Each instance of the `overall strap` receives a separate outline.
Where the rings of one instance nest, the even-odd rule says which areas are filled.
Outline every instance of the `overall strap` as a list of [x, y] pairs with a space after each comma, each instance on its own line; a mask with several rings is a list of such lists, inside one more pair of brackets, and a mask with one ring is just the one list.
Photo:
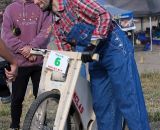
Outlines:
[[67, 4], [67, 0], [63, 0], [64, 2], [64, 6], [68, 5]]

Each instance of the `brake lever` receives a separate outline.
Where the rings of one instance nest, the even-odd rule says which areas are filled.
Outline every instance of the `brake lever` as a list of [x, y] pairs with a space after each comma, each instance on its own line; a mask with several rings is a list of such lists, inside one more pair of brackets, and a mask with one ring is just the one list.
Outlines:
[[32, 48], [30, 52], [31, 54], [36, 55], [44, 55], [42, 56], [46, 55], [46, 53], [50, 50], [45, 49], [33, 48]]

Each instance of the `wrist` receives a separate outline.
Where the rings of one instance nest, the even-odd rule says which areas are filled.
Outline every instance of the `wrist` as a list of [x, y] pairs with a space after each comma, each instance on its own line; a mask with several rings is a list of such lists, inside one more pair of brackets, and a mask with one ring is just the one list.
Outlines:
[[14, 60], [9, 64], [16, 66], [18, 65], [17, 61], [15, 60]]
[[91, 40], [91, 44], [95, 46], [97, 46], [99, 44], [100, 40], [101, 39], [96, 39], [98, 40]]

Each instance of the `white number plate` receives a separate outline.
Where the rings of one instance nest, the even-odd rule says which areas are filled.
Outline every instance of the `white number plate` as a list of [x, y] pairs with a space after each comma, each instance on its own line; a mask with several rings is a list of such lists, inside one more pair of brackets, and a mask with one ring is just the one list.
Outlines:
[[52, 51], [51, 51], [48, 58], [46, 65], [46, 67], [54, 71], [58, 71], [64, 73], [66, 73], [66, 71], [69, 61], [69, 57], [59, 53]]

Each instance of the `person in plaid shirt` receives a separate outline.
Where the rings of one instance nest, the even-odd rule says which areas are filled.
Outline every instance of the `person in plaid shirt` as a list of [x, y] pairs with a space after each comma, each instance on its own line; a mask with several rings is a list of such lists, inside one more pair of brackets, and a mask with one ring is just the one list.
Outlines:
[[[148, 118], [141, 86], [141, 84], [134, 57], [134, 50], [131, 43], [125, 34], [116, 24], [112, 19], [111, 15], [94, 0], [34, 0], [34, 3], [38, 5], [41, 9], [46, 10], [50, 6], [53, 13], [53, 30], [54, 42], [57, 46], [58, 50], [64, 51], [62, 50], [68, 51], [72, 50], [74, 45], [75, 51], [90, 51], [95, 50], [95, 53], [99, 54], [100, 58], [98, 62], [94, 61], [89, 63], [89, 66], [91, 89], [93, 100], [93, 105], [95, 112], [98, 126], [98, 130], [121, 130], [122, 120], [121, 120], [123, 116], [130, 130], [150, 130]], [[81, 59], [85, 62], [86, 59]]]

